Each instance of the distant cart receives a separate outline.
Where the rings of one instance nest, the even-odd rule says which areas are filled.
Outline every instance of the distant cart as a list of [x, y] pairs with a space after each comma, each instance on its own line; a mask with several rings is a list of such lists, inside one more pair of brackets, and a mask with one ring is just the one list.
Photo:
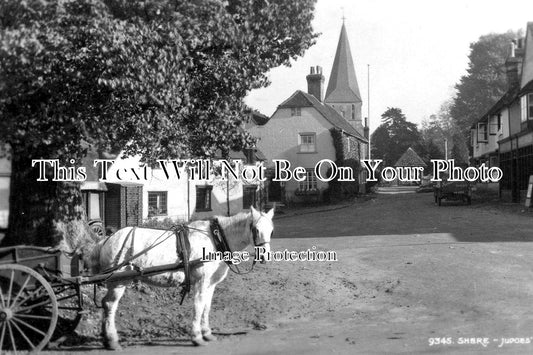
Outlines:
[[460, 200], [469, 205], [471, 204], [472, 190], [472, 184], [467, 181], [454, 182], [446, 181], [442, 181], [436, 183], [434, 190], [434, 195], [435, 203], [441, 206], [443, 199], [448, 200]]

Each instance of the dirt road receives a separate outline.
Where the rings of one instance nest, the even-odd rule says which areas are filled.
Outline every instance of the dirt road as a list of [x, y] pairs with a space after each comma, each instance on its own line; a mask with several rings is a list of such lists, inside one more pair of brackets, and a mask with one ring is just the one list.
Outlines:
[[[244, 277], [231, 275], [216, 292], [213, 308], [212, 324], [220, 335], [220, 340], [203, 348], [191, 348], [186, 339], [152, 338], [150, 347], [142, 337], [129, 341], [124, 352], [130, 354], [158, 353], [167, 354], [282, 354], [425, 353], [533, 353], [533, 215], [529, 213], [515, 213], [474, 202], [472, 206], [449, 204], [440, 207], [434, 206], [431, 194], [401, 194], [397, 195], [380, 195], [347, 208], [324, 212], [282, 217], [276, 220], [276, 233], [273, 248], [277, 250], [331, 250], [337, 253], [338, 260], [329, 262], [273, 262]], [[87, 348], [73, 347], [69, 351], [89, 350], [100, 353], [99, 344]], [[121, 331], [127, 335], [126, 319]]]

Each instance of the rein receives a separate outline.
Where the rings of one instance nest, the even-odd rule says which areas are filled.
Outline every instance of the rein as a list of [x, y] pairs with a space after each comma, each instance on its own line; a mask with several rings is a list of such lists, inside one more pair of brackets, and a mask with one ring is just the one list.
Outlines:
[[[157, 246], [169, 239], [174, 234], [171, 233], [164, 239], [158, 242], [157, 241], [169, 230], [164, 230], [162, 234], [158, 236], [156, 240], [153, 244], [139, 252], [127, 258], [121, 263], [115, 266], [102, 271], [102, 273], [110, 273], [115, 271], [130, 263], [133, 260], [146, 253]], [[129, 238], [134, 232], [137, 227], [133, 227], [131, 231], [128, 234], [126, 238], [122, 247], [123, 248]], [[111, 236], [103, 243], [105, 244]], [[133, 240], [132, 245], [133, 247]]]

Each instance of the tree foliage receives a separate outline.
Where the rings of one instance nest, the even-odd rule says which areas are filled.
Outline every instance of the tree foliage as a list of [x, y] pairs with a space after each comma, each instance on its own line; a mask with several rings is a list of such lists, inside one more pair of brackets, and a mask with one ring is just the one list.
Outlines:
[[406, 117], [399, 108], [388, 108], [382, 115], [382, 123], [373, 133], [371, 139], [372, 143], [372, 157], [376, 159], [383, 159], [386, 166], [390, 166], [394, 165], [404, 152], [410, 147], [416, 151], [420, 151], [421, 136], [415, 123], [407, 121]]
[[510, 31], [503, 34], [490, 34], [482, 36], [475, 42], [470, 45], [469, 63], [468, 65], [467, 74], [461, 77], [460, 81], [456, 86], [457, 94], [453, 100], [450, 110], [451, 115], [454, 119], [464, 135], [468, 136], [471, 125], [484, 114], [495, 104], [506, 91], [507, 87], [505, 65], [505, 61], [509, 53], [509, 43], [519, 35]]
[[267, 85], [266, 72], [302, 54], [314, 42], [311, 25], [313, 1], [303, 0], [296, 2], [276, 1], [272, 2], [233, 0], [226, 3], [215, 1], [122, 1], [118, 0], [26, 1], [6, 0], [0, 9], [2, 42], [0, 56], [3, 81], [0, 91], [0, 108], [5, 119], [1, 139], [15, 147], [42, 148], [47, 152], [83, 154], [80, 142], [84, 140], [103, 149], [125, 148], [129, 154], [141, 154], [145, 159], [186, 156], [212, 156], [218, 150], [240, 149], [251, 142], [248, 134], [240, 129], [244, 116], [243, 98], [249, 90]]
[[[316, 36], [311, 28], [314, 0], [283, 1], [209, 0], [180, 1], [72, 0], [25, 1], [3, 0], [0, 4], [0, 141], [9, 143], [13, 160], [13, 175], [11, 193], [27, 195], [26, 186], [35, 181], [30, 163], [34, 158], [59, 158], [64, 163], [72, 157], [78, 161], [91, 149], [102, 151], [121, 149], [128, 155], [140, 154], [144, 161], [167, 157], [212, 156], [218, 151], [226, 153], [231, 149], [239, 150], [253, 143], [252, 138], [240, 128], [247, 113], [243, 100], [248, 91], [269, 84], [265, 73], [271, 68], [288, 64], [313, 44]], [[30, 202], [19, 196], [19, 201], [12, 201], [9, 234], [13, 235], [11, 223], [16, 220], [21, 232], [33, 228], [32, 236], [38, 228], [36, 220], [65, 219], [65, 211], [38, 219], [39, 211], [23, 213], [18, 209]], [[47, 196], [32, 196], [32, 203], [50, 205], [66, 186], [62, 183], [43, 189]], [[29, 237], [28, 242], [37, 243], [36, 237]], [[78, 197], [68, 203], [79, 204]], [[69, 218], [79, 218], [79, 211]]]

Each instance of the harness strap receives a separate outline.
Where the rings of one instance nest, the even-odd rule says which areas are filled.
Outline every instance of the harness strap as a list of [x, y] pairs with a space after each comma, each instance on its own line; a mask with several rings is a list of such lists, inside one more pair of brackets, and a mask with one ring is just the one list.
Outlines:
[[[227, 242], [225, 234], [222, 228], [219, 223], [217, 218], [213, 218], [210, 225], [211, 231], [213, 236], [213, 240], [215, 244], [215, 249], [223, 253], [227, 251], [227, 252], [231, 252], [231, 251]], [[231, 261], [225, 261], [228, 266], [232, 265]]]
[[[129, 258], [127, 258], [121, 263], [115, 266], [102, 271], [101, 273], [103, 274], [110, 273], [117, 270], [131, 262], [133, 260], [146, 253], [152, 249], [156, 247], [165, 241], [173, 235], [174, 234], [170, 233], [165, 238], [160, 241], [157, 241], [168, 231], [164, 231], [156, 240], [152, 245], [133, 255]], [[125, 245], [129, 237], [129, 234], [124, 242]], [[116, 258], [116, 262], [118, 261]]]
[[191, 250], [189, 238], [188, 239], [189, 232], [188, 228], [183, 225], [178, 225], [173, 227], [173, 231], [176, 237], [176, 251], [178, 256], [181, 260], [183, 265], [185, 278], [184, 281], [184, 285], [181, 291], [181, 298], [180, 305], [183, 303], [185, 296], [189, 293], [191, 288], [190, 267], [189, 258], [190, 260], [190, 250]]
[[124, 239], [123, 243], [113, 262], [116, 266], [119, 262], [123, 252], [130, 237], [132, 237], [131, 247], [132, 246], [127, 254], [126, 255], [124, 259], [124, 260], [128, 260], [132, 257], [131, 253], [133, 252], [133, 238], [135, 231], [137, 227], [133, 227], [128, 233]]
[[[220, 225], [217, 218], [213, 218], [210, 224], [211, 233], [212, 233], [215, 246], [216, 250], [222, 252], [224, 255], [224, 252], [232, 252], [227, 241], [223, 228]], [[235, 273], [241, 275], [247, 274], [253, 271], [256, 262], [255, 257], [251, 268], [245, 272], [240, 271], [237, 265], [235, 265], [229, 260], [224, 260], [230, 270]]]

